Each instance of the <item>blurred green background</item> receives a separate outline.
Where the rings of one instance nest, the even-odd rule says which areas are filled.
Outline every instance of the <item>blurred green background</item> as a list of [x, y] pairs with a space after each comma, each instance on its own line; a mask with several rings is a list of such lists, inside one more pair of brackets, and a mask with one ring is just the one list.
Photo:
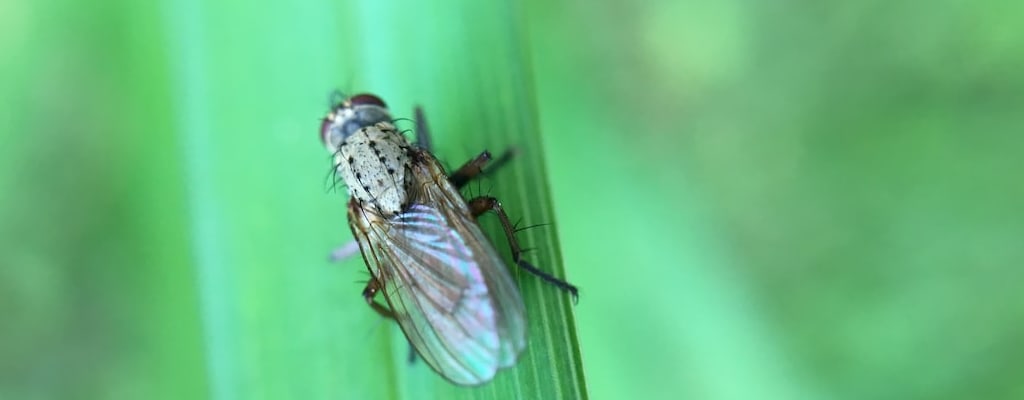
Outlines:
[[[888, 399], [1023, 398], [1024, 334], [1022, 181], [1024, 108], [1024, 2], [874, 1], [843, 3], [709, 1], [591, 2], [572, 0], [488, 3], [317, 0], [292, 4], [237, 1], [0, 1], [0, 316], [0, 399], [103, 398], [426, 398], [378, 371], [404, 358], [404, 343], [359, 300], [362, 263], [325, 264], [326, 250], [348, 238], [341, 193], [323, 192], [329, 162], [315, 135], [331, 88], [379, 93], [398, 111], [423, 103], [434, 120], [440, 157], [455, 165], [482, 148], [510, 142], [496, 131], [525, 131], [539, 120], [540, 145], [529, 148], [515, 177], [543, 171], [548, 179], [554, 219], [541, 235], [557, 235], [566, 276], [583, 290], [574, 312], [588, 391], [593, 398], [798, 399]], [[547, 198], [544, 180], [505, 182], [489, 182], [497, 195], [533, 190]], [[526, 117], [505, 130], [502, 111]]]

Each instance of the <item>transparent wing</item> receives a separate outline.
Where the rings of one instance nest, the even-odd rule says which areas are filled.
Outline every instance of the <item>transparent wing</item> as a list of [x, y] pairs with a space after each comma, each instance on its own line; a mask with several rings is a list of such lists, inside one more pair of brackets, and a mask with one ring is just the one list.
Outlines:
[[508, 270], [470, 215], [460, 195], [446, 181], [437, 186], [427, 183], [418, 202], [388, 221], [368, 224], [369, 228], [361, 232], [367, 245], [364, 258], [377, 278], [383, 285], [385, 296], [399, 324], [414, 347], [429, 365], [448, 380], [460, 385], [474, 385], [489, 381], [498, 369], [514, 365], [526, 342], [526, 328], [523, 302]]

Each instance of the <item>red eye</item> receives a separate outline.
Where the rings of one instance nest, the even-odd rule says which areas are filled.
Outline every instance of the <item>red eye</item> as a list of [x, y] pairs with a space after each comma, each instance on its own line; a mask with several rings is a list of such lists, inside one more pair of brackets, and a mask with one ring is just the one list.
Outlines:
[[324, 144], [329, 145], [328, 138], [331, 126], [332, 126], [333, 122], [331, 119], [325, 117], [322, 120], [320, 131], [321, 140]]
[[374, 95], [370, 94], [360, 94], [352, 96], [349, 100], [349, 102], [352, 106], [365, 105], [373, 105], [381, 107], [386, 108], [385, 102], [378, 97]]

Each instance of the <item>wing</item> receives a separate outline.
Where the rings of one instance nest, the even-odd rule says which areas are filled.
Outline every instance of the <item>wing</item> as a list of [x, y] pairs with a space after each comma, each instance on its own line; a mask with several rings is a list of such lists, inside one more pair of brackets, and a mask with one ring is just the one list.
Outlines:
[[498, 369], [514, 365], [526, 344], [526, 327], [524, 306], [520, 294], [505, 265], [471, 216], [463, 199], [447, 181], [435, 181], [430, 174], [417, 174], [414, 167], [414, 175], [423, 178], [422, 191], [404, 212], [386, 220], [364, 217], [362, 226], [354, 230], [364, 244], [364, 257], [372, 272], [383, 285], [385, 296], [402, 330], [424, 360], [442, 376], [456, 384], [473, 385], [490, 381]]

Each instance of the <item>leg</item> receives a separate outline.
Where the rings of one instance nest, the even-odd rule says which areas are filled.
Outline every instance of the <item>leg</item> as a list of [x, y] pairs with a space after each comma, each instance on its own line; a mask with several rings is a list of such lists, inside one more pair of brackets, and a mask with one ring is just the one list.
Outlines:
[[449, 180], [457, 189], [461, 189], [468, 182], [483, 172], [483, 167], [491, 160], [491, 156], [490, 152], [485, 150], [476, 157], [466, 163], [458, 169], [449, 175]]
[[476, 157], [464, 164], [458, 169], [450, 174], [449, 180], [457, 189], [461, 189], [468, 182], [480, 175], [489, 175], [506, 164], [517, 155], [518, 151], [516, 148], [509, 148], [490, 165], [485, 171], [484, 169], [492, 159], [491, 153], [485, 150]]
[[432, 147], [430, 137], [429, 128], [427, 124], [425, 115], [421, 107], [416, 106], [414, 110], [414, 115], [415, 121], [417, 146], [428, 151], [432, 151]]
[[359, 253], [359, 245], [356, 240], [352, 240], [337, 248], [332, 251], [329, 257], [329, 262], [336, 262], [344, 260], [358, 253]]
[[[394, 312], [374, 300], [376, 294], [381, 288], [380, 282], [375, 278], [371, 278], [364, 289], [362, 295], [372, 309], [383, 317], [395, 320]], [[417, 358], [417, 353], [410, 341], [409, 346], [408, 362], [411, 364], [415, 362]]]
[[510, 246], [514, 262], [521, 268], [540, 278], [546, 282], [555, 286], [562, 290], [570, 293], [575, 303], [578, 298], [578, 288], [571, 284], [547, 273], [530, 264], [521, 258], [522, 250], [515, 236], [515, 230], [507, 215], [499, 202], [496, 198], [487, 196], [482, 196], [471, 200], [468, 203], [470, 209], [474, 216], [477, 217], [488, 211], [494, 211], [497, 215], [500, 221]]
[[362, 292], [364, 299], [373, 310], [383, 317], [394, 320], [395, 318], [394, 312], [383, 305], [375, 301], [375, 295], [381, 288], [381, 283], [374, 277], [372, 277]]
[[[510, 148], [503, 153], [491, 166], [487, 171], [483, 171], [484, 166], [491, 160], [491, 156], [489, 152], [485, 151], [475, 158], [466, 163], [450, 176], [450, 181], [460, 190], [468, 181], [481, 174], [487, 175], [492, 173], [506, 164], [517, 155], [518, 151], [514, 148]], [[417, 105], [414, 110], [416, 142], [419, 147], [432, 153], [432, 145], [430, 132], [423, 109]]]

